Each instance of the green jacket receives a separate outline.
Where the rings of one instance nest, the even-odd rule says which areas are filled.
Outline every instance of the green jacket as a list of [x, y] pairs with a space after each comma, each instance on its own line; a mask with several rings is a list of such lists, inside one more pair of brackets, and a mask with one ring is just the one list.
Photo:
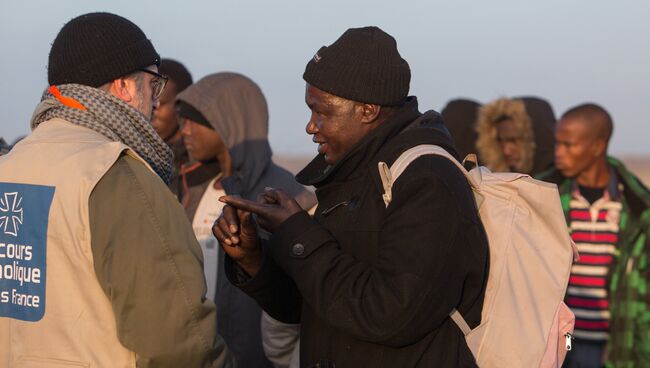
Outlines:
[[[648, 253], [650, 249], [650, 191], [619, 161], [611, 157], [607, 160], [616, 173], [622, 192], [622, 210], [620, 222], [620, 234], [610, 276], [610, 309], [611, 313], [610, 338], [607, 348], [607, 367], [650, 367], [650, 291], [647, 287], [650, 283], [650, 268], [648, 264]], [[572, 188], [572, 179], [563, 177], [555, 168], [539, 175], [538, 179], [558, 184], [562, 204], [567, 220]]]
[[91, 194], [89, 202], [89, 217], [93, 258], [97, 279], [109, 298], [115, 315], [119, 341], [128, 349], [137, 353], [137, 367], [236, 367], [234, 359], [221, 336], [217, 335], [217, 319], [215, 303], [205, 298], [205, 283], [202, 269], [203, 261], [200, 247], [182, 207], [159, 178], [140, 162], [127, 155], [122, 155], [98, 183]]

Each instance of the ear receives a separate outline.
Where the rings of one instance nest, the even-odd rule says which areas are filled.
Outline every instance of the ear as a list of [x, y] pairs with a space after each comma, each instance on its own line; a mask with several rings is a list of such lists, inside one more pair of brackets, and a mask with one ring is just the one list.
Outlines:
[[130, 103], [134, 99], [135, 95], [136, 85], [135, 81], [128, 78], [119, 78], [110, 82], [109, 92], [126, 103]]
[[596, 156], [598, 157], [602, 156], [606, 156], [607, 152], [606, 153], [607, 147], [607, 142], [603, 139], [596, 139], [593, 143], [593, 150]]
[[357, 105], [357, 111], [361, 117], [361, 122], [365, 124], [369, 124], [376, 121], [381, 111], [381, 106], [373, 104], [365, 104], [361, 103]]

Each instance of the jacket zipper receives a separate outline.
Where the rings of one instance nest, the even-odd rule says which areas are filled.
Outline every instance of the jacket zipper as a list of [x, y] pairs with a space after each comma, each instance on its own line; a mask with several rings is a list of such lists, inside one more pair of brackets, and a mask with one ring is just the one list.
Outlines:
[[344, 201], [339, 203], [338, 203], [322, 211], [321, 214], [323, 216], [328, 216], [332, 211], [341, 206], [345, 206], [349, 205], [350, 201]]

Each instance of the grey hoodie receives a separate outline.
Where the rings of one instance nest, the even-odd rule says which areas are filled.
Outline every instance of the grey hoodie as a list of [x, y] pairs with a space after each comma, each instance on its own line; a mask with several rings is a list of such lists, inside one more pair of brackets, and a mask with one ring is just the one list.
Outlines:
[[[221, 137], [229, 151], [232, 160], [233, 172], [231, 176], [223, 179], [221, 183], [227, 194], [238, 194], [247, 199], [254, 199], [267, 187], [281, 188], [298, 201], [307, 210], [315, 204], [315, 196], [295, 181], [293, 174], [271, 162], [272, 151], [267, 139], [268, 131], [268, 111], [266, 101], [259, 87], [245, 76], [234, 73], [216, 73], [205, 77], [186, 89], [177, 96], [177, 101], [182, 101], [197, 109]], [[256, 302], [230, 283], [224, 273], [223, 261], [224, 255], [220, 249], [216, 296], [218, 323], [218, 331], [238, 359], [241, 367], [258, 367], [271, 366], [263, 354], [260, 332], [261, 310]], [[192, 196], [186, 208], [191, 220], [204, 190], [210, 181], [218, 174], [218, 165], [205, 164], [186, 178]], [[209, 174], [201, 171], [212, 170]]]

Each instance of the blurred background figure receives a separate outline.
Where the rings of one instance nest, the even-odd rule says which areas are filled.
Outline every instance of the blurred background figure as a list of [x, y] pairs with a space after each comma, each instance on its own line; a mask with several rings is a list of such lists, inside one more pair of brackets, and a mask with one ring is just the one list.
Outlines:
[[170, 147], [174, 154], [174, 171], [169, 186], [174, 194], [178, 194], [180, 184], [179, 179], [179, 173], [181, 165], [188, 161], [188, 156], [181, 137], [179, 126], [174, 106], [176, 95], [186, 89], [193, 81], [191, 74], [184, 65], [175, 60], [167, 58], [162, 58], [159, 73], [168, 77], [168, 82], [159, 99], [160, 105], [154, 110], [151, 123], [155, 130], [160, 136]]
[[10, 148], [11, 148], [1, 136], [0, 139], [0, 156], [5, 154], [9, 152]]
[[537, 97], [521, 97], [519, 98], [500, 98], [480, 108], [475, 128], [478, 135], [476, 146], [480, 162], [491, 170], [497, 172], [504, 172], [509, 171], [530, 174], [540, 173], [552, 167], [554, 143], [553, 133], [555, 122], [555, 118], [552, 108], [548, 102]]
[[526, 97], [516, 97], [523, 102], [527, 113], [531, 121], [533, 129], [535, 145], [532, 173], [540, 173], [553, 167], [554, 149], [555, 142], [554, 133], [556, 122], [556, 118], [553, 109], [548, 101], [537, 97], [528, 96]]
[[606, 109], [594, 104], [583, 104], [568, 110], [561, 118], [556, 128], [555, 168], [539, 177], [558, 185], [562, 203], [571, 233], [580, 253], [580, 259], [573, 264], [565, 302], [575, 314], [575, 345], [563, 367], [650, 367], [650, 291], [647, 286], [650, 282], [650, 267], [648, 260], [650, 243], [650, 193], [632, 173], [619, 161], [606, 155], [613, 130], [612, 120]]
[[259, 87], [245, 76], [234, 73], [216, 73], [205, 77], [178, 94], [176, 110], [180, 118], [183, 140], [191, 161], [181, 169], [183, 187], [179, 195], [203, 251], [205, 263], [205, 274], [208, 288], [207, 295], [217, 303], [218, 331], [239, 361], [241, 367], [272, 367], [264, 354], [261, 335], [261, 310], [255, 301], [228, 281], [223, 268], [224, 253], [212, 233], [212, 225], [221, 213], [224, 204], [218, 201], [219, 196], [237, 194], [244, 198], [255, 200], [265, 187], [281, 188], [295, 198], [305, 210], [315, 205], [315, 196], [296, 181], [291, 173], [273, 163], [271, 159], [272, 153], [268, 140], [268, 110], [266, 100]]
[[533, 168], [534, 153], [535, 149], [534, 133], [531, 120], [527, 113], [523, 101], [509, 98], [500, 98], [481, 107], [476, 125], [476, 130], [478, 135], [477, 148], [483, 164], [493, 171], [498, 172], [511, 171], [525, 173], [530, 173]]
[[[474, 127], [476, 123], [479, 109], [481, 105], [475, 101], [467, 99], [455, 99], [448, 102], [446, 106], [442, 109], [441, 113], [443, 120], [449, 131], [453, 139], [460, 158], [464, 159], [468, 154], [473, 153], [477, 154], [476, 143], [478, 135]], [[481, 162], [480, 156], [478, 161]]]
[[12, 142], [11, 147], [15, 146], [16, 144], [28, 136], [26, 135], [22, 135], [18, 137]]

